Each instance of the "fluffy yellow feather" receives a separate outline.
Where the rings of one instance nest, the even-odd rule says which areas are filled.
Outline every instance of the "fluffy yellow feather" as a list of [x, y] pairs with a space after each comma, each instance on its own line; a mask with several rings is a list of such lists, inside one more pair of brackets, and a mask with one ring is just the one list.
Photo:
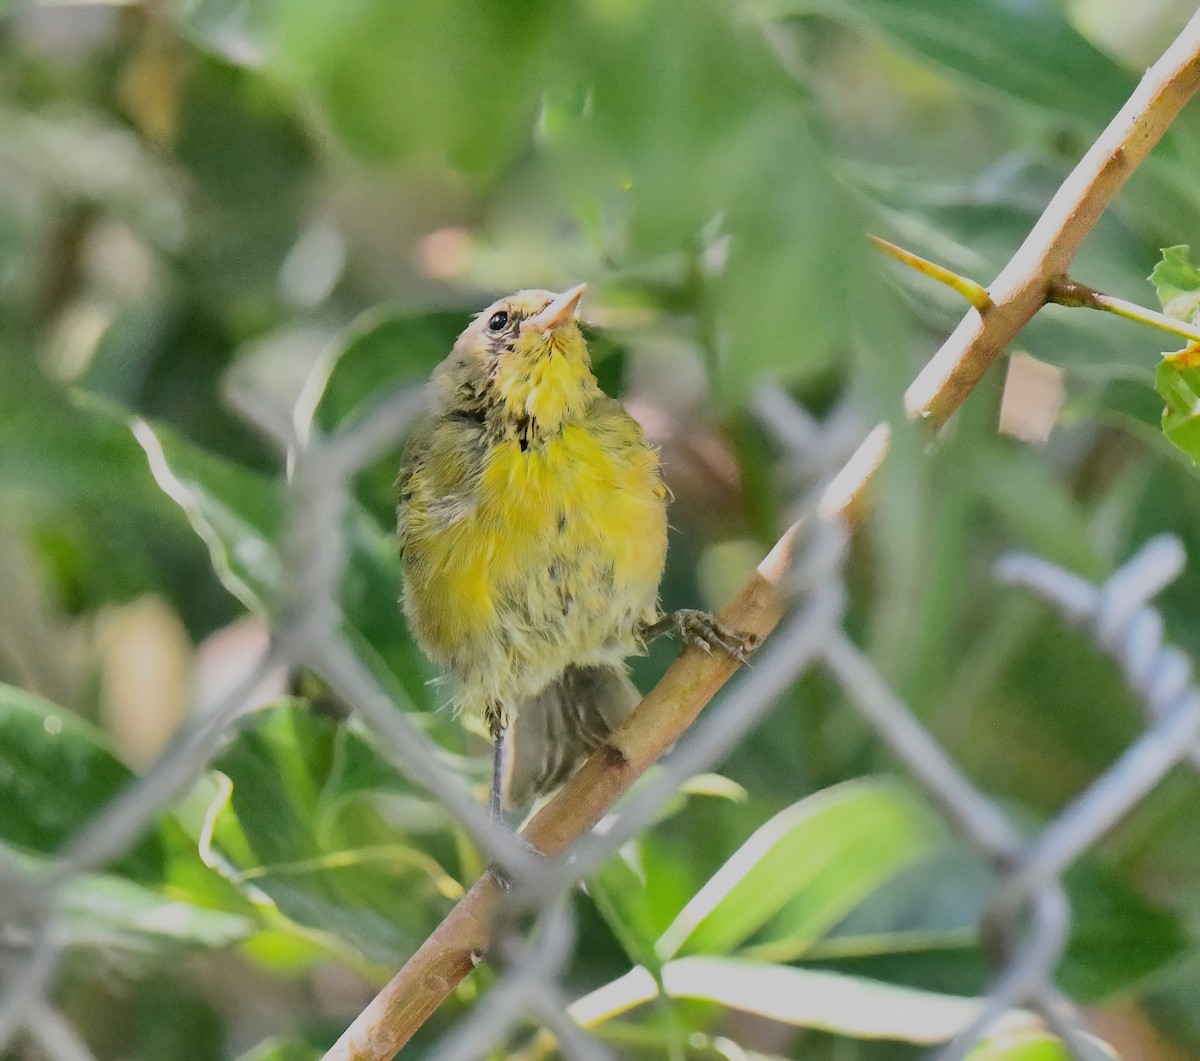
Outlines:
[[638, 698], [624, 671], [624, 659], [642, 648], [643, 638], [661, 632], [657, 595], [667, 550], [666, 491], [656, 451], [621, 404], [599, 390], [575, 314], [584, 285], [565, 292], [523, 291], [497, 301], [475, 317], [432, 377], [430, 414], [406, 447], [399, 482], [398, 528], [405, 568], [404, 610], [423, 651], [458, 677], [463, 702], [481, 708], [497, 747], [492, 810], [499, 814], [505, 734], [512, 723], [515, 752], [508, 769], [508, 801], [517, 805], [557, 784], [630, 710]]

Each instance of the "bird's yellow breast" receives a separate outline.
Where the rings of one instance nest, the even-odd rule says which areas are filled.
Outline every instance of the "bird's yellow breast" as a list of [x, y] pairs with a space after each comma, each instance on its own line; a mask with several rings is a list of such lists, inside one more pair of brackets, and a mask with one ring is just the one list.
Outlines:
[[481, 516], [486, 527], [495, 530], [490, 577], [495, 588], [502, 589], [538, 574], [527, 566], [531, 558], [547, 553], [562, 557], [569, 563], [591, 562], [611, 566], [611, 583], [624, 587], [657, 586], [665, 553], [665, 491], [659, 478], [655, 454], [643, 445], [614, 443], [611, 433], [599, 434], [582, 422], [568, 425], [544, 446], [523, 452], [515, 440], [492, 447], [481, 482]]
[[432, 657], [450, 665], [469, 684], [490, 695], [511, 699], [532, 695], [570, 663], [616, 662], [636, 649], [636, 625], [654, 620], [666, 549], [666, 490], [660, 477], [656, 452], [645, 443], [639, 426], [614, 402], [604, 401], [593, 414], [567, 423], [549, 438], [523, 442], [516, 438], [494, 441], [485, 448], [470, 499], [441, 511], [421, 500], [464, 495], [447, 487], [445, 468], [427, 467], [428, 490], [414, 484], [406, 543], [409, 578], [405, 607], [419, 639]]

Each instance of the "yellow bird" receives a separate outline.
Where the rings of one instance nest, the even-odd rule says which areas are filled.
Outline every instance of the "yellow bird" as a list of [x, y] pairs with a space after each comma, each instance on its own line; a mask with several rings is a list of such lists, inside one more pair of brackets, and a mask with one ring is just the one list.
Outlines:
[[[448, 668], [461, 684], [461, 701], [481, 709], [495, 747], [491, 810], [499, 818], [502, 806], [522, 806], [561, 782], [625, 718], [640, 697], [625, 672], [624, 661], [660, 633], [673, 628], [706, 647], [718, 646], [741, 657], [743, 642], [702, 612], [687, 610], [661, 618], [657, 594], [667, 552], [667, 498], [656, 450], [621, 404], [598, 387], [575, 312], [586, 284], [560, 294], [530, 289], [497, 301], [476, 316], [431, 378], [430, 413], [408, 441], [399, 477], [398, 531], [405, 570], [404, 610], [414, 635], [431, 660]], [[506, 764], [506, 737], [511, 725], [513, 753]]]

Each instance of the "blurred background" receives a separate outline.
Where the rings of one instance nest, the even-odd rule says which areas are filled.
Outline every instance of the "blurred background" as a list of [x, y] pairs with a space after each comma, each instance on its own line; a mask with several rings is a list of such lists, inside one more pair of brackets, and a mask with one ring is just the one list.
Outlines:
[[[1050, 308], [1019, 337], [1024, 380], [1047, 410], [1030, 428], [998, 428], [1006, 365], [985, 379], [937, 445], [901, 422], [902, 391], [964, 311], [957, 297], [873, 252], [870, 230], [987, 284], [1016, 248], [1060, 182], [1193, 11], [1175, 0], [959, 0], [531, 0], [525, 3], [289, 0], [0, 3], [0, 681], [0, 840], [23, 865], [38, 867], [159, 752], [187, 714], [213, 704], [264, 647], [277, 554], [283, 458], [229, 406], [230, 390], [265, 394], [320, 430], [351, 425], [376, 399], [429, 374], [473, 312], [514, 289], [590, 284], [583, 306], [602, 384], [625, 399], [660, 447], [675, 499], [665, 606], [718, 607], [771, 545], [797, 500], [798, 474], [754, 410], [782, 388], [812, 414], [893, 420], [897, 437], [848, 567], [850, 631], [967, 773], [1032, 831], [1103, 770], [1144, 725], [1114, 667], [1040, 604], [991, 580], [1001, 550], [1026, 548], [1093, 579], [1107, 575], [1152, 532], [1180, 534], [1194, 561], [1162, 599], [1170, 638], [1200, 654], [1200, 489], [1194, 468], [1161, 438], [1153, 370], [1171, 338], [1117, 318]], [[300, 674], [274, 676], [200, 783], [116, 863], [74, 882], [64, 899], [57, 1001], [98, 1058], [316, 1058], [479, 873], [481, 861], [441, 809], [390, 767], [364, 731]], [[697, 783], [638, 844], [638, 911], [605, 900], [603, 880], [575, 902], [582, 944], [563, 985], [570, 998], [620, 977], [748, 835], [779, 811], [843, 783], [890, 808], [877, 827], [906, 841], [877, 865], [867, 843], [811, 867], [779, 917], [725, 949], [925, 990], [969, 995], [985, 989], [991, 969], [972, 932], [990, 870], [935, 819], [831, 681], [808, 676], [712, 777]], [[1060, 982], [1129, 1057], [1200, 1058], [1200, 787], [1181, 769], [1068, 878], [1076, 919]], [[346, 602], [356, 637], [380, 676], [473, 782], [486, 775], [484, 744], [439, 707], [447, 697], [403, 629], [391, 528], [396, 453], [359, 478]], [[1087, 241], [1073, 275], [1107, 293], [1155, 306], [1147, 276], [1160, 250], [1200, 234], [1200, 110], [1185, 113]], [[918, 1055], [913, 1045], [733, 1018], [720, 1007], [694, 1002], [645, 1007], [601, 1028], [625, 1057], [746, 1056], [883, 1059]], [[460, 1015], [493, 974], [481, 968], [423, 1034], [414, 1056]], [[647, 688], [675, 651], [665, 644], [633, 668]]]

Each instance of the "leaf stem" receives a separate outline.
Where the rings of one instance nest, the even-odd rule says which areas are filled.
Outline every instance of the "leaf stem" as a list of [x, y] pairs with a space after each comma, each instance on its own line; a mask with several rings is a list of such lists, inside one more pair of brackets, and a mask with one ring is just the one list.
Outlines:
[[1051, 281], [1048, 293], [1048, 302], [1074, 308], [1087, 308], [1106, 312], [1145, 324], [1200, 344], [1200, 329], [1180, 320], [1129, 301], [1104, 294], [1080, 282], [1066, 277]]

